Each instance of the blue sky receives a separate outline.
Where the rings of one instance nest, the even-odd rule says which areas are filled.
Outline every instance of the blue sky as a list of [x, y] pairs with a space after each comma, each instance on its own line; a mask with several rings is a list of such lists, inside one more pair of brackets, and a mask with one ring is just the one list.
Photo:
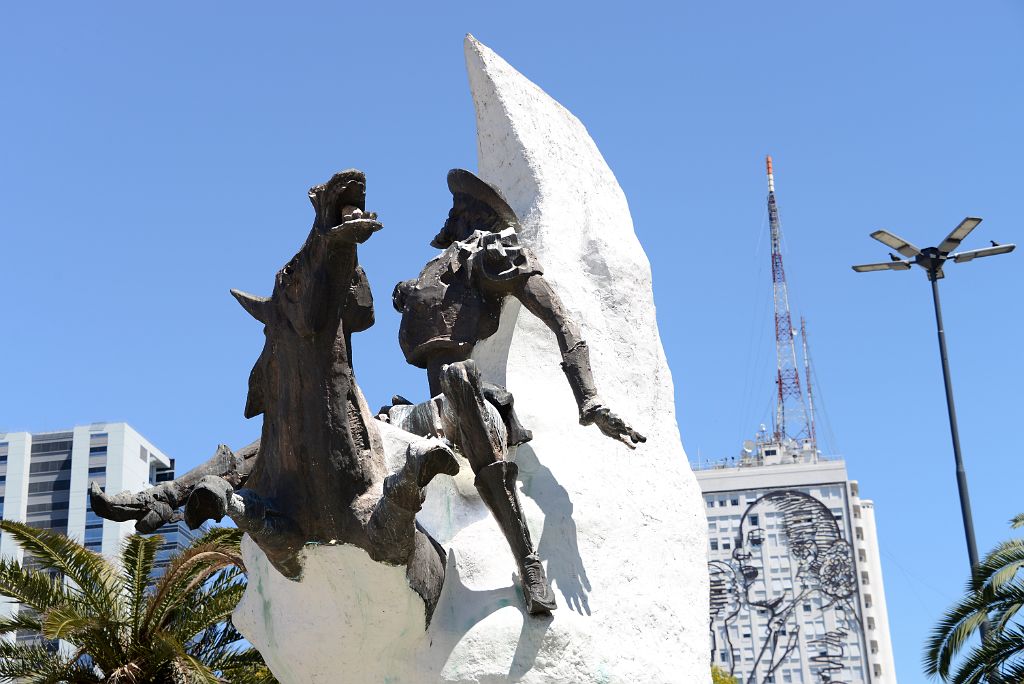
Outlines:
[[[361, 255], [378, 301], [378, 324], [355, 342], [356, 371], [372, 406], [397, 393], [419, 398], [427, 392], [421, 371], [405, 366], [396, 342], [397, 318], [388, 305], [392, 284], [415, 274], [432, 252], [427, 244], [447, 212], [446, 170], [475, 166], [475, 122], [462, 57], [462, 36], [470, 31], [575, 113], [587, 125], [629, 198], [638, 236], [651, 258], [661, 330], [675, 380], [680, 429], [690, 460], [731, 456], [771, 414], [774, 364], [763, 156], [774, 155], [793, 312], [806, 318], [832, 445], [876, 504], [899, 681], [923, 681], [918, 662], [925, 635], [966, 580], [966, 563], [928, 286], [922, 272], [854, 275], [849, 265], [887, 258], [868, 233], [883, 226], [920, 245], [936, 243], [968, 213], [986, 219], [964, 247], [1021, 241], [1024, 8], [1006, 2], [696, 3], [614, 5], [555, 3], [445, 3], [443, 7], [325, 3], [7, 4], [0, 12], [0, 312], [0, 430], [47, 430], [95, 420], [127, 420], [187, 468], [209, 455], [219, 441], [238, 446], [256, 437], [260, 426], [241, 417], [248, 372], [263, 342], [259, 327], [226, 293], [231, 286], [269, 295], [274, 273], [300, 245], [313, 218], [304, 190], [348, 166], [369, 173], [369, 207], [379, 212], [386, 228]], [[1009, 535], [1006, 520], [1023, 510], [1019, 388], [1023, 377], [1020, 253], [951, 267], [941, 285], [961, 432], [982, 549]]]

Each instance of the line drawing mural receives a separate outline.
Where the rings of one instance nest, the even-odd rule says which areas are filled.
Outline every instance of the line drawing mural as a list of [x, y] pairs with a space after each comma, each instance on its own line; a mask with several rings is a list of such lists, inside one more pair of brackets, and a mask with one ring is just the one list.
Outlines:
[[710, 560], [710, 622], [712, 658], [717, 651], [722, 657], [719, 662], [746, 684], [769, 684], [783, 682], [778, 673], [786, 663], [799, 670], [799, 659], [808, 662], [813, 684], [858, 684], [867, 673], [854, 672], [847, 657], [851, 642], [863, 649], [863, 628], [859, 614], [858, 585], [853, 550], [831, 510], [817, 498], [796, 490], [785, 489], [768, 492], [749, 505], [742, 516], [730, 560]]

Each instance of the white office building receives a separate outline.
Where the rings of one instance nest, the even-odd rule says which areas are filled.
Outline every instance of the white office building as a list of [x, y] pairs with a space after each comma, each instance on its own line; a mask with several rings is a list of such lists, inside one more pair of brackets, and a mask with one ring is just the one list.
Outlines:
[[[126, 423], [97, 423], [75, 427], [65, 431], [41, 433], [0, 433], [0, 514], [5, 519], [21, 521], [37, 527], [55, 530], [84, 543], [87, 548], [110, 557], [118, 556], [123, 539], [134, 532], [134, 521], [118, 522], [101, 519], [89, 509], [88, 485], [93, 480], [110, 492], [138, 491], [174, 477], [174, 462]], [[171, 523], [157, 531], [164, 537], [157, 556], [158, 574], [174, 553], [188, 545], [195, 535], [183, 523]], [[9, 535], [0, 534], [0, 555], [23, 559], [23, 552]], [[9, 603], [0, 603], [0, 613], [8, 615], [13, 606]]]
[[895, 684], [896, 679], [872, 501], [860, 498], [857, 482], [849, 480], [844, 461], [824, 458], [807, 441], [776, 443], [763, 433], [757, 442], [747, 442], [741, 457], [694, 469], [705, 499], [709, 534], [709, 568], [711, 576], [711, 661], [745, 684]]

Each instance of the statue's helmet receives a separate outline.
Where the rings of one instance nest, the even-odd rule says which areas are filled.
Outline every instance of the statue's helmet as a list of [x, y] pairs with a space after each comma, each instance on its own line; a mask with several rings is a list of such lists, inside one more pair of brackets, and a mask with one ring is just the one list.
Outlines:
[[[516, 230], [520, 227], [518, 217], [497, 189], [468, 170], [462, 169], [453, 169], [448, 172], [447, 182], [454, 199], [461, 197], [486, 206], [497, 218], [497, 222], [500, 226], [499, 230], [510, 227]], [[445, 226], [434, 238], [431, 242], [431, 246], [442, 249], [446, 248], [460, 237], [452, 234], [450, 222], [446, 222]]]

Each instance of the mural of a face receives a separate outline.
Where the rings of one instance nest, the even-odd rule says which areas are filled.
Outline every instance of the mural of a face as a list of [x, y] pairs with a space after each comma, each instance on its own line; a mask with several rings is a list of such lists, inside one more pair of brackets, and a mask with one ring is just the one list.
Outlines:
[[[755, 606], [773, 609], [786, 599], [792, 599], [779, 581], [771, 581], [764, 566], [764, 558], [788, 555], [794, 564], [796, 580], [800, 583], [793, 591], [819, 590], [831, 601], [848, 598], [856, 588], [851, 547], [842, 538], [837, 522], [829, 509], [814, 497], [793, 490], [780, 490], [769, 493], [751, 504], [742, 517], [733, 557], [738, 564], [748, 603]], [[771, 535], [766, 528], [770, 518], [782, 524]], [[771, 545], [785, 546], [784, 550], [770, 547]]]

